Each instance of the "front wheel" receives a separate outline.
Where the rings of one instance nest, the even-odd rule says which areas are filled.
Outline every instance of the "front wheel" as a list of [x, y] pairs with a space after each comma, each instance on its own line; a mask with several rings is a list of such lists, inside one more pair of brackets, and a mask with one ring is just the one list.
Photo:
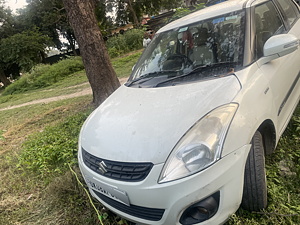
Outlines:
[[246, 162], [244, 180], [243, 196], [241, 205], [243, 209], [251, 211], [259, 211], [267, 206], [267, 188], [266, 181], [265, 164], [264, 149], [262, 137], [261, 133], [257, 130], [252, 139], [251, 143], [252, 145]]

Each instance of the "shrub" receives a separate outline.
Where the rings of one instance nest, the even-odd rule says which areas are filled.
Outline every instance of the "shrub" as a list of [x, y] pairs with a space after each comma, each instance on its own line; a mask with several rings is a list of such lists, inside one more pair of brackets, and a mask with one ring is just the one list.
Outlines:
[[49, 86], [55, 83], [76, 72], [83, 70], [84, 68], [82, 61], [80, 57], [71, 57], [73, 58], [66, 59], [52, 65], [39, 65], [33, 68], [30, 73], [22, 75], [20, 79], [16, 81], [5, 89], [2, 94], [7, 95], [15, 93], [22, 93], [27, 91], [45, 87]]
[[133, 29], [126, 32], [125, 32], [124, 36], [126, 44], [129, 49], [129, 51], [137, 50], [142, 48], [144, 33], [144, 31], [140, 29]]
[[124, 35], [117, 35], [119, 36], [114, 36], [109, 38], [106, 43], [106, 44], [109, 52], [109, 49], [115, 49], [116, 52], [117, 50], [119, 55], [124, 53], [130, 50], [127, 48], [125, 40]]
[[108, 49], [109, 54], [111, 58], [119, 56], [122, 54], [127, 53], [131, 51], [141, 49], [142, 47], [142, 43], [144, 32], [143, 30], [139, 29], [133, 29], [128, 31], [127, 31], [122, 35], [120, 34], [117, 36], [112, 37], [107, 40], [106, 45]]
[[116, 48], [117, 47], [113, 47], [108, 49], [108, 53], [111, 58], [113, 58], [117, 57], [121, 55], [121, 51]]

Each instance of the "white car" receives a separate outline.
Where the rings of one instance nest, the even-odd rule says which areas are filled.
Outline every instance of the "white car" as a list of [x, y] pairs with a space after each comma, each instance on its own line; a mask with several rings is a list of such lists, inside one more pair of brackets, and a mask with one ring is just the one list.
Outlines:
[[117, 90], [89, 116], [82, 128], [79, 139], [79, 149], [78, 156], [80, 169], [92, 195], [106, 207], [120, 216], [138, 224], [182, 225], [195, 224], [222, 224], [240, 207], [253, 211], [262, 210], [267, 204], [267, 192], [264, 156], [273, 152], [299, 101], [300, 95], [300, 52], [299, 48], [300, 28], [299, 6], [293, 0], [230, 0], [203, 9], [171, 23], [159, 30], [136, 64], [128, 81]]

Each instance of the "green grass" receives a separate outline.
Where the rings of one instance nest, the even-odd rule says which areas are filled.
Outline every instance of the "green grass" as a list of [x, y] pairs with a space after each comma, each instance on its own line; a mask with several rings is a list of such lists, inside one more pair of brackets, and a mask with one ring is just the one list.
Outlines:
[[[82, 186], [69, 168], [69, 164], [79, 177], [79, 181], [83, 182], [76, 162], [77, 142], [80, 127], [86, 117], [93, 109], [91, 105], [92, 96], [88, 95], [42, 104], [36, 104], [3, 111], [1, 109], [11, 105], [16, 105], [44, 98], [48, 98], [78, 92], [88, 87], [87, 80], [84, 71], [79, 71], [47, 87], [31, 90], [21, 93], [4, 96], [0, 96], [0, 183], [0, 225], [14, 224], [29, 225], [49, 224], [72, 225], [84, 224], [89, 225], [101, 224], [93, 205], [95, 206], [101, 216], [102, 223], [106, 225], [113, 224], [126, 224], [126, 222], [105, 209], [96, 201], [91, 202]], [[300, 179], [300, 104], [278, 145], [275, 154], [267, 158], [268, 208], [259, 213], [252, 213], [240, 209], [228, 220], [227, 225], [246, 224], [282, 224], [293, 225], [300, 224], [300, 191], [299, 187]], [[113, 59], [113, 65], [118, 71], [118, 77], [127, 76], [141, 51], [119, 58]]]
[[128, 77], [131, 73], [133, 67], [137, 61], [140, 56], [142, 52], [141, 50], [135, 52], [130, 54], [126, 57], [124, 57], [112, 59], [112, 63], [114, 68], [116, 72], [118, 77], [122, 78], [123, 77]]

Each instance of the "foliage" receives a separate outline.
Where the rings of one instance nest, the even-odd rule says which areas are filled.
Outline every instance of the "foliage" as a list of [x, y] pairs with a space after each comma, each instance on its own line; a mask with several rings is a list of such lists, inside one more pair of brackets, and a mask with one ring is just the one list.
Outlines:
[[96, 17], [98, 22], [98, 25], [100, 29], [103, 36], [106, 36], [110, 34], [109, 30], [114, 27], [113, 22], [114, 24], [113, 13], [108, 13], [106, 12], [111, 12], [114, 10], [110, 8], [109, 9], [110, 4], [106, 4], [105, 1], [99, 0], [96, 5], [95, 12]]
[[[4, 39], [8, 38], [16, 34], [17, 32], [17, 21], [9, 8], [5, 8], [4, 4], [5, 0], [0, 0], [0, 47], [0, 51], [3, 46], [3, 44], [1, 47], [1, 40]], [[7, 62], [3, 62], [3, 58], [6, 58], [6, 55], [3, 55], [3, 52], [0, 56], [0, 81], [5, 86], [9, 85], [10, 81], [6, 78], [6, 74], [10, 74], [15, 75], [15, 71], [12, 71], [11, 67], [11, 63], [7, 64]], [[18, 70], [17, 73], [18, 75], [20, 68], [16, 65], [15, 64], [14, 70]], [[13, 46], [5, 46], [4, 47], [10, 48]], [[9, 72], [5, 71], [7, 70], [11, 70]]]
[[142, 48], [142, 43], [144, 32], [143, 30], [139, 29], [134, 29], [126, 31], [123, 35], [120, 34], [116, 36], [109, 38], [107, 42], [106, 43], [110, 57], [116, 57], [128, 52], [140, 49]]
[[30, 30], [33, 28], [37, 28], [41, 33], [50, 37], [52, 41], [59, 50], [64, 46], [59, 38], [59, 35], [62, 34], [69, 41], [69, 45], [74, 47], [75, 39], [73, 31], [70, 27], [67, 18], [66, 13], [63, 7], [62, 0], [42, 0], [44, 1], [36, 0], [29, 0], [27, 6], [19, 11], [19, 15], [15, 17], [19, 21], [19, 25], [22, 30]]
[[25, 91], [32, 90], [49, 86], [55, 83], [76, 72], [83, 70], [84, 68], [82, 61], [80, 57], [74, 57], [64, 60], [52, 65], [42, 65], [36, 66], [29, 74], [25, 74], [12, 84], [7, 87], [3, 92], [2, 95], [7, 95], [25, 92]]
[[34, 65], [38, 63], [42, 60], [42, 56], [44, 53], [49, 40], [47, 36], [42, 35], [36, 31], [24, 31], [26, 32], [19, 33], [4, 39], [0, 40], [0, 61], [7, 67], [10, 65], [16, 64], [24, 70], [28, 70]]
[[139, 19], [140, 18], [145, 14], [153, 15], [156, 14], [162, 10], [165, 9], [170, 10], [168, 9], [173, 9], [180, 6], [182, 2], [181, 1], [167, 0], [152, 0], [144, 1], [122, 0], [113, 0], [111, 1], [107, 1], [107, 4], [110, 5], [109, 8], [112, 9], [114, 8], [117, 14], [116, 21], [119, 25], [127, 24], [129, 22], [136, 23], [135, 19]]
[[111, 58], [119, 56], [123, 53], [129, 51], [126, 45], [126, 44], [125, 40], [124, 35], [117, 35], [119, 36], [114, 36], [108, 39], [106, 43], [106, 44], [108, 51], [109, 54]]
[[191, 13], [199, 10], [204, 8], [206, 4], [202, 3], [195, 6], [195, 7], [191, 9], [187, 8], [177, 8], [175, 14], [167, 21], [170, 22], [171, 22], [187, 15]]
[[24, 167], [33, 171], [38, 174], [43, 176], [47, 176], [51, 174], [61, 173], [67, 170], [68, 164], [74, 164], [76, 161], [78, 135], [81, 127], [88, 114], [86, 113], [80, 113], [76, 115], [69, 117], [63, 122], [51, 127], [46, 127], [44, 131], [40, 133], [37, 133], [30, 137], [23, 145], [23, 149], [20, 155], [19, 160], [19, 167]]
[[133, 29], [128, 31], [124, 33], [125, 42], [130, 52], [131, 51], [137, 50], [142, 48], [142, 43], [144, 32], [143, 30], [139, 29]]
[[10, 10], [5, 8], [4, 9], [3, 2], [4, 1], [0, 1], [0, 19], [1, 23], [0, 30], [0, 39], [9, 37], [10, 36], [14, 34], [15, 34], [15, 29], [14, 27], [16, 22]]

